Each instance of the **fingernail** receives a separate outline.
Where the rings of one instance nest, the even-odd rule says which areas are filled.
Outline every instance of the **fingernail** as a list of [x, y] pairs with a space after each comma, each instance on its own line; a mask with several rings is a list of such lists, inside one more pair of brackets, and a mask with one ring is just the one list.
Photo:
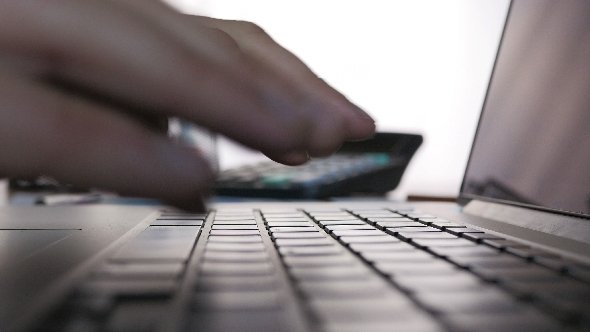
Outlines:
[[281, 161], [286, 164], [289, 165], [300, 165], [305, 163], [310, 160], [310, 158], [309, 154], [305, 151], [298, 151], [294, 152], [290, 152], [281, 157]]
[[343, 111], [351, 115], [364, 121], [375, 123], [375, 120], [366, 112], [343, 97], [341, 98], [330, 98], [324, 101], [330, 104], [330, 106], [334, 108], [341, 113]]
[[347, 104], [342, 103], [340, 107], [349, 113], [362, 120], [368, 122], [375, 123], [375, 120], [367, 113], [359, 107], [349, 102], [345, 103]]
[[375, 121], [370, 115], [360, 108], [358, 106], [351, 104], [353, 112], [360, 117], [364, 119], [369, 120], [374, 123], [375, 123]]

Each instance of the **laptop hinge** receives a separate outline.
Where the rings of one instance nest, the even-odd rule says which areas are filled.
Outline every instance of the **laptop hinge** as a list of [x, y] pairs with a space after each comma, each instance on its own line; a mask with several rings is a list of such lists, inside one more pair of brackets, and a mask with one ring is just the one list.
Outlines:
[[590, 244], [590, 220], [584, 218], [564, 215], [504, 204], [483, 201], [474, 199], [464, 206], [462, 211], [468, 214], [510, 224], [521, 227], [546, 233], [579, 241]]

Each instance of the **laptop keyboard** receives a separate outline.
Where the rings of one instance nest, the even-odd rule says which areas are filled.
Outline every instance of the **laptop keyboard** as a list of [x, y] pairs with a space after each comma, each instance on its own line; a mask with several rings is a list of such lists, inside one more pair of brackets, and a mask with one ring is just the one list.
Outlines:
[[418, 331], [550, 331], [590, 329], [590, 266], [564, 258], [552, 253], [414, 210], [224, 210], [214, 211], [207, 216], [165, 212], [147, 228], [115, 250], [99, 267], [94, 269], [57, 309], [39, 323], [38, 331]]

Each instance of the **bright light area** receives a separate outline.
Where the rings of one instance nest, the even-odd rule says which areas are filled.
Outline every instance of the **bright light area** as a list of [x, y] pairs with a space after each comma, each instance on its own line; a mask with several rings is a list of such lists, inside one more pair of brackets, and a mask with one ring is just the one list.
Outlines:
[[[448, 1], [430, 0], [396, 1], [370, 0], [361, 1], [311, 0], [287, 1], [265, 0], [167, 0], [173, 5], [186, 12], [222, 18], [252, 21], [264, 28], [274, 39], [301, 58], [320, 76], [373, 116], [380, 131], [420, 133], [424, 136], [425, 142], [408, 168], [400, 186], [391, 195], [395, 198], [405, 198], [407, 194], [455, 196], [459, 189], [488, 82], [508, 6], [508, 0], [462, 0]], [[224, 140], [220, 144], [221, 169], [261, 160], [261, 156]]]
[[7, 204], [8, 202], [9, 191], [7, 190], [9, 189], [8, 180], [4, 179], [0, 179], [0, 206], [3, 206]]

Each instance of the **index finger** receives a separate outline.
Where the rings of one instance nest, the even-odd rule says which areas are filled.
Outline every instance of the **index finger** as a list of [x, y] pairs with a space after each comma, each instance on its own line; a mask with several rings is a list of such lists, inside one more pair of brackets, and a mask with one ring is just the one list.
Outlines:
[[296, 84], [297, 88], [319, 100], [327, 111], [336, 112], [346, 117], [348, 130], [346, 138], [350, 140], [356, 140], [369, 138], [374, 134], [375, 122], [367, 113], [349, 101], [346, 97], [330, 86], [320, 78], [300, 59], [277, 43], [261, 28], [249, 22], [216, 19], [200, 16], [193, 17], [200, 24], [222, 30], [234, 38], [243, 52], [255, 59], [257, 62], [264, 63], [281, 75], [287, 77]]

